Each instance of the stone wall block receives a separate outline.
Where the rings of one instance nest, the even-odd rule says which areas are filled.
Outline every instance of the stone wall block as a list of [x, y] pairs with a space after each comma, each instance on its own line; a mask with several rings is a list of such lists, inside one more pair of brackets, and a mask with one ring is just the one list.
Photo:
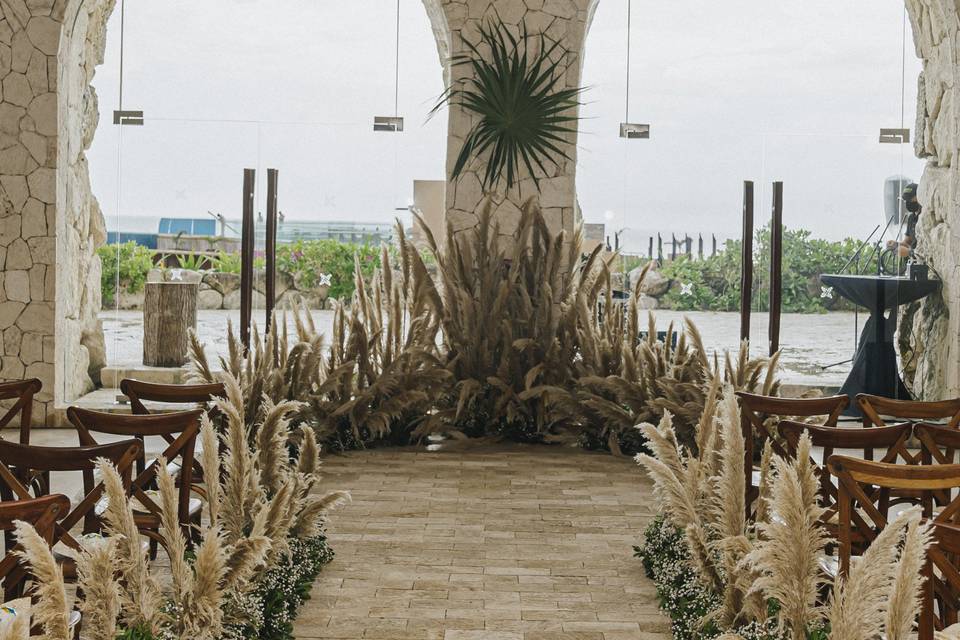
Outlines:
[[31, 18], [28, 23], [26, 31], [31, 41], [35, 47], [47, 55], [56, 55], [58, 51], [60, 36], [61, 26], [59, 22], [47, 16], [42, 15]]
[[17, 301], [26, 303], [30, 301], [30, 282], [28, 272], [23, 270], [7, 270], [4, 275], [4, 291], [7, 299], [13, 301]]
[[23, 239], [18, 237], [8, 246], [5, 269], [10, 270], [28, 270], [33, 266], [33, 262], [29, 246]]
[[15, 32], [12, 41], [12, 50], [11, 69], [16, 72], [21, 74], [25, 73], [27, 69], [34, 50], [34, 47], [25, 31], [20, 30]]

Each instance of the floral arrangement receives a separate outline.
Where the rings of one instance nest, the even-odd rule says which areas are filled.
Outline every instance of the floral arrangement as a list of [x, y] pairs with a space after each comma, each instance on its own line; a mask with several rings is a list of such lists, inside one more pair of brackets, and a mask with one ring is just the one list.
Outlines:
[[[246, 404], [237, 381], [228, 375], [225, 380], [226, 396], [214, 402], [224, 421], [220, 436], [208, 415], [202, 416], [198, 459], [203, 471], [206, 505], [202, 526], [193, 533], [200, 539], [191, 547], [178, 520], [177, 489], [162, 457], [157, 463], [157, 481], [161, 519], [159, 533], [169, 564], [169, 573], [151, 564], [135, 521], [135, 507], [115, 467], [103, 460], [98, 466], [108, 500], [103, 516], [105, 537], [85, 538], [84, 550], [75, 554], [84, 634], [90, 640], [185, 640], [256, 639], [280, 640], [292, 637], [292, 621], [321, 567], [333, 557], [321, 528], [324, 514], [350, 497], [342, 492], [312, 493], [319, 478], [319, 447], [311, 427], [298, 428], [299, 447], [293, 455], [286, 445], [291, 436], [289, 419], [297, 404], [264, 401], [256, 413], [261, 417], [249, 425], [245, 417]], [[37, 604], [32, 609], [33, 618], [49, 640], [68, 640], [72, 637], [62, 572], [49, 547], [29, 524], [19, 522], [16, 534], [35, 579]], [[26, 636], [12, 635], [9, 640], [26, 640]]]
[[762, 455], [760, 488], [753, 521], [746, 517], [743, 437], [738, 406], [732, 387], [713, 383], [707, 395], [708, 401], [696, 429], [696, 453], [678, 442], [669, 413], [657, 425], [641, 424], [651, 453], [636, 456], [654, 483], [654, 489], [663, 506], [663, 515], [647, 529], [645, 544], [637, 550], [649, 575], [655, 580], [663, 609], [672, 617], [676, 638], [765, 638], [863, 640], [880, 637], [905, 640], [913, 633], [923, 580], [920, 572], [931, 537], [929, 525], [921, 522], [919, 509], [910, 509], [885, 527], [844, 578], [831, 578], [824, 569], [829, 536], [819, 523], [824, 510], [817, 501], [818, 481], [810, 455], [811, 441], [805, 434], [800, 439], [795, 460], [773, 455], [768, 442]]

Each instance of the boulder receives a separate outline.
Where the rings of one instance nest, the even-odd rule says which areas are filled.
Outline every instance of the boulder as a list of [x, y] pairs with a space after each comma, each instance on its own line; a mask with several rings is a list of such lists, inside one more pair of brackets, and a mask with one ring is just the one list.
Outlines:
[[638, 303], [638, 308], [642, 310], [654, 310], [658, 308], [658, 302], [657, 298], [647, 295], [641, 293]]
[[[671, 281], [659, 272], [651, 269], [647, 274], [640, 288], [641, 293], [655, 298], [664, 295], [670, 288]], [[631, 285], [635, 284], [635, 278], [638, 278], [642, 268], [638, 268], [630, 273], [631, 281]]]
[[203, 310], [218, 310], [222, 308], [224, 300], [224, 296], [216, 290], [207, 288], [209, 289], [201, 289], [198, 293], [198, 309]]
[[240, 275], [233, 273], [210, 272], [203, 275], [203, 282], [207, 283], [211, 289], [218, 291], [221, 295], [226, 296], [239, 290], [240, 284]]
[[[222, 308], [229, 310], [240, 310], [241, 292], [237, 289], [223, 296]], [[252, 305], [254, 310], [259, 309], [264, 309], [266, 301], [264, 294], [254, 290], [253, 294]]]

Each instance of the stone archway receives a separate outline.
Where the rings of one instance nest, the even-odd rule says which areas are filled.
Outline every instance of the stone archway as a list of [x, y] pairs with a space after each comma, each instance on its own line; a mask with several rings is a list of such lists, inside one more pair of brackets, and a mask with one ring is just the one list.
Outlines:
[[[102, 62], [106, 23], [116, 0], [0, 0], [0, 150], [0, 331], [4, 335], [0, 379], [40, 378], [44, 385], [33, 412], [37, 422], [56, 422], [56, 410], [94, 386], [89, 372], [103, 362], [103, 338], [96, 316], [100, 306], [99, 263], [93, 252], [105, 239], [104, 220], [90, 189], [85, 153], [98, 123], [97, 96], [89, 85], [97, 65]], [[960, 394], [960, 183], [956, 158], [959, 120], [957, 116], [958, 12], [952, 0], [906, 0], [918, 54], [924, 61], [918, 112], [917, 154], [929, 160], [920, 190], [927, 214], [920, 228], [921, 241], [929, 250], [931, 266], [945, 281], [943, 295], [912, 310], [909, 320], [924, 326], [932, 341], [918, 356], [918, 387], [925, 397]], [[471, 37], [480, 21], [494, 15], [510, 25], [525, 21], [532, 30], [543, 28], [563, 41], [578, 60], [568, 61], [567, 84], [572, 87], [580, 82], [583, 45], [597, 0], [423, 0], [432, 24], [445, 74], [450, 78], [449, 57], [463, 50], [462, 37]], [[571, 139], [573, 157], [545, 182], [541, 200], [551, 227], [572, 231], [578, 215], [575, 192], [576, 138]], [[476, 223], [474, 212], [482, 195], [477, 185], [466, 178], [448, 186], [446, 200], [452, 224], [462, 230]], [[468, 115], [451, 108], [448, 128], [448, 168], [470, 123]], [[499, 200], [498, 213], [507, 234], [520, 202], [511, 193]]]

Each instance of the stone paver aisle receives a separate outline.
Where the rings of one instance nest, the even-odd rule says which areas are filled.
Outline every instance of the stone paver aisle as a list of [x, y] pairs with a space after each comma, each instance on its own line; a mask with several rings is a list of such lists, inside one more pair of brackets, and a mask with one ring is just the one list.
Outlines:
[[337, 557], [322, 573], [296, 625], [296, 638], [355, 638], [467, 640], [590, 640], [653, 639], [669, 637], [669, 622], [657, 609], [653, 585], [644, 577], [640, 561], [632, 557], [632, 549], [655, 510], [648, 481], [631, 460], [558, 447], [500, 446], [431, 453], [421, 449], [377, 449], [324, 458], [324, 487], [350, 489], [354, 501], [330, 517], [330, 537]]

